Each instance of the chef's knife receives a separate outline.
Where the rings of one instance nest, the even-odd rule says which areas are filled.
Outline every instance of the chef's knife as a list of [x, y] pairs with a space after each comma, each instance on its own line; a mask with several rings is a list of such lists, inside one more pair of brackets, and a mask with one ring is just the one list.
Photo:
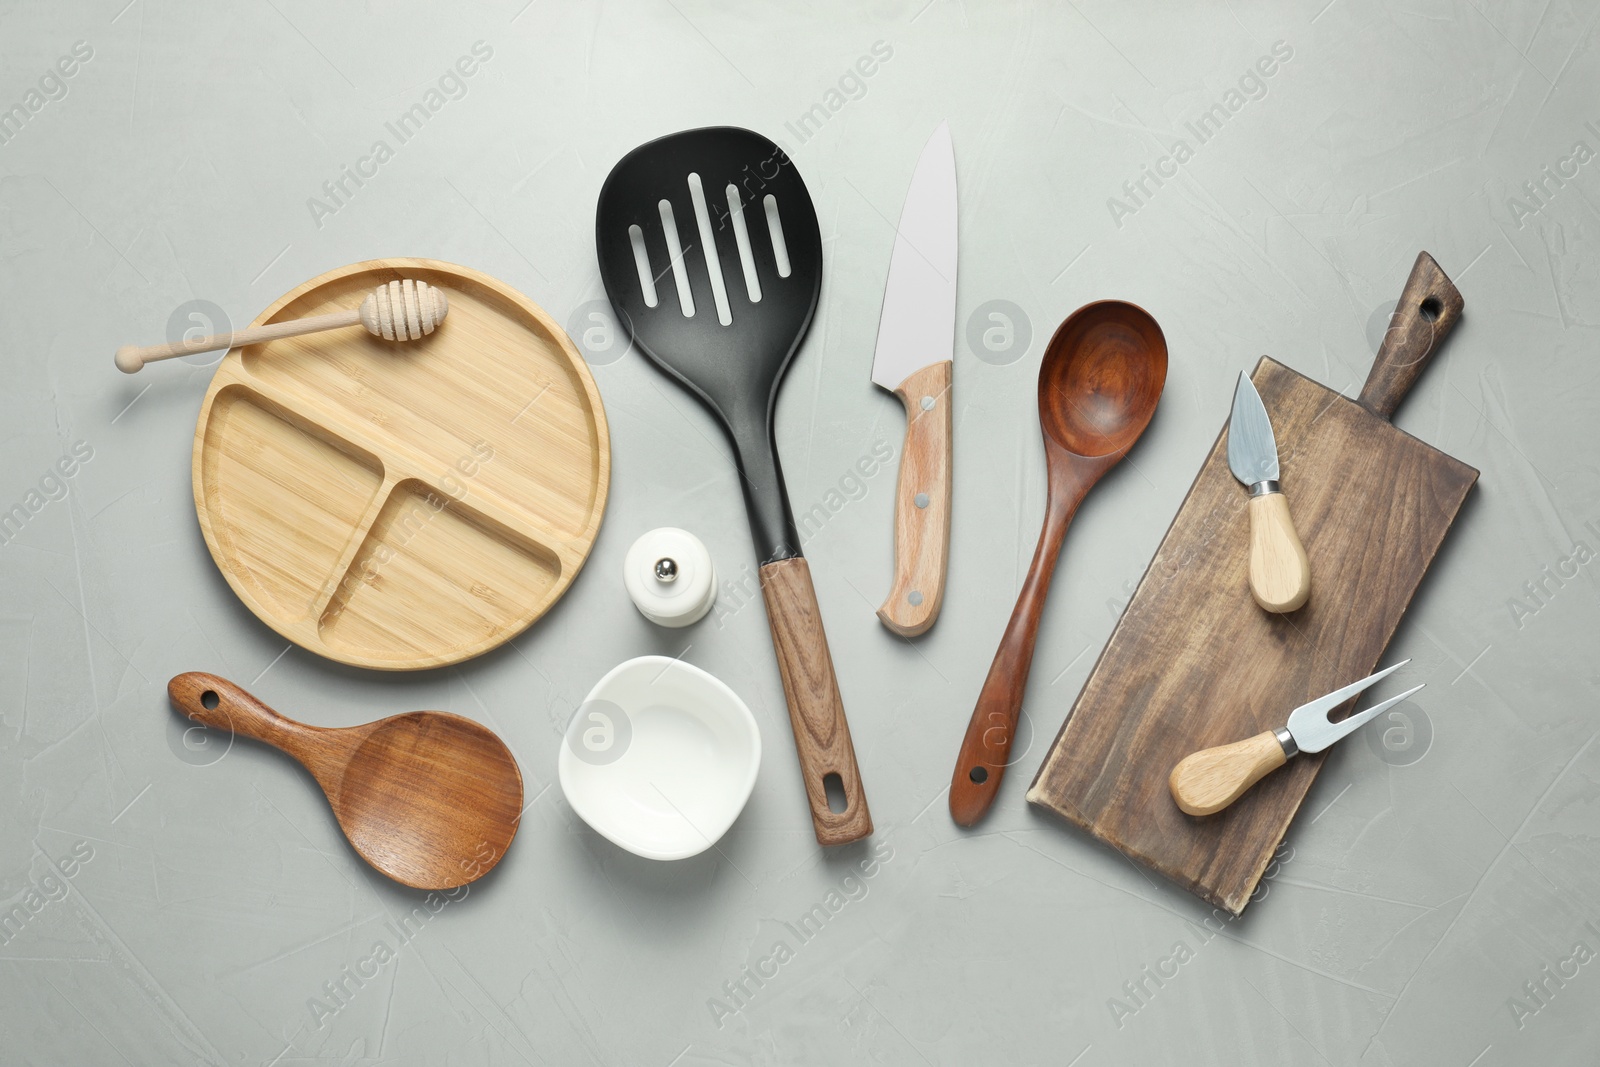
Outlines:
[[1250, 529], [1249, 582], [1255, 601], [1266, 611], [1277, 613], [1293, 612], [1304, 604], [1310, 592], [1309, 563], [1279, 485], [1279, 461], [1273, 428], [1260, 396], [1248, 375], [1241, 372], [1236, 389], [1228, 434], [1228, 463], [1232, 474], [1251, 492], [1248, 504]]
[[1228, 807], [1254, 783], [1301, 752], [1314, 753], [1322, 751], [1422, 688], [1422, 684], [1336, 723], [1329, 720], [1329, 712], [1411, 661], [1408, 659], [1294, 709], [1283, 728], [1265, 731], [1251, 738], [1191, 754], [1178, 763], [1169, 776], [1169, 788], [1180, 809], [1193, 816], [1209, 815]]
[[947, 123], [941, 123], [924, 147], [907, 194], [893, 249], [872, 370], [872, 382], [900, 397], [906, 413], [907, 425], [896, 494], [894, 579], [890, 593], [876, 614], [886, 627], [902, 636], [916, 636], [931, 627], [941, 607], [947, 568], [951, 501], [952, 375], [957, 259], [957, 199], [952, 141]]

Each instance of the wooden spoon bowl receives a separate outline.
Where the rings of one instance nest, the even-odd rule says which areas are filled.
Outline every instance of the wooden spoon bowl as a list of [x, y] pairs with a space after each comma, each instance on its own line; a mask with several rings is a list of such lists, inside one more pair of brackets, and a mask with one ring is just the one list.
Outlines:
[[1005, 771], [1031, 665], [1045, 598], [1068, 524], [1088, 492], [1127, 452], [1147, 428], [1163, 390], [1167, 367], [1167, 347], [1160, 327], [1144, 309], [1122, 301], [1099, 301], [1078, 309], [1057, 330], [1044, 353], [1038, 384], [1039, 416], [1046, 449], [1048, 484], [1046, 517], [1033, 560], [966, 732], [952, 780], [949, 801], [953, 819], [964, 827], [975, 824], [992, 805]]
[[1066, 319], [1051, 339], [1042, 362], [1038, 386], [1040, 421], [1044, 433], [1067, 451], [1087, 458], [1126, 452], [1151, 420], [1164, 384], [1167, 367], [1167, 352], [1163, 334], [1153, 318], [1137, 306], [1119, 301], [1102, 301], [1087, 305]]
[[462, 716], [432, 711], [412, 712], [349, 728], [317, 728], [285, 718], [231, 682], [207, 673], [189, 672], [169, 681], [169, 697], [174, 707], [199, 724], [256, 738], [283, 750], [304, 765], [322, 788], [347, 839], [368, 863], [397, 882], [420, 889], [446, 889], [473, 882], [499, 863], [517, 832], [524, 791], [519, 767], [502, 741], [490, 730]]

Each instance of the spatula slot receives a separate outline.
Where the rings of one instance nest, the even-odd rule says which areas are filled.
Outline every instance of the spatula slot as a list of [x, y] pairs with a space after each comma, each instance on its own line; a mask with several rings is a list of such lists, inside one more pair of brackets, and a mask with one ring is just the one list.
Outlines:
[[669, 257], [669, 269], [673, 276], [682, 312], [685, 317], [692, 317], [696, 314], [689, 280], [683, 260], [684, 251], [679, 235], [671, 202], [666, 199], [660, 199], [658, 208], [667, 244]]
[[655, 308], [658, 303], [658, 296], [652, 275], [642, 229], [639, 225], [634, 224], [629, 226], [629, 235], [636, 268], [644, 301], [648, 307]]
[[759, 303], [761, 299], [760, 283], [742, 203], [737, 186], [729, 182], [725, 190], [748, 297], [752, 303]]
[[768, 194], [762, 199], [770, 237], [772, 243], [780, 277], [789, 278], [792, 269], [775, 195]]
[[698, 173], [690, 173], [688, 182], [702, 248], [713, 293], [713, 297], [719, 323], [724, 326], [730, 325], [732, 320], [720, 258], [713, 234], [710, 216], [701, 179]]

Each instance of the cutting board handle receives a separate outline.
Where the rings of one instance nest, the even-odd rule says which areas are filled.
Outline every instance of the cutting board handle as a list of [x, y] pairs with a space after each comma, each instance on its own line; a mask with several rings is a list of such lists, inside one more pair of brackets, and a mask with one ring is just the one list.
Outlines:
[[1465, 304], [1462, 296], [1431, 255], [1424, 251], [1419, 253], [1359, 398], [1360, 404], [1381, 417], [1389, 419], [1460, 317]]

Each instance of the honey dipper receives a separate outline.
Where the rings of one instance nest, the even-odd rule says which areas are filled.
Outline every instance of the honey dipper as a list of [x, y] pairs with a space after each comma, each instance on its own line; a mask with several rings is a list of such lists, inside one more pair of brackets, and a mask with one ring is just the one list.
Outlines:
[[250, 328], [236, 332], [215, 334], [190, 341], [179, 341], [147, 347], [123, 346], [115, 352], [115, 365], [125, 373], [136, 373], [147, 363], [188, 355], [246, 345], [361, 324], [372, 334], [390, 340], [411, 340], [429, 334], [442, 322], [448, 311], [448, 302], [444, 292], [423, 282], [406, 279], [389, 282], [366, 295], [358, 308]]

